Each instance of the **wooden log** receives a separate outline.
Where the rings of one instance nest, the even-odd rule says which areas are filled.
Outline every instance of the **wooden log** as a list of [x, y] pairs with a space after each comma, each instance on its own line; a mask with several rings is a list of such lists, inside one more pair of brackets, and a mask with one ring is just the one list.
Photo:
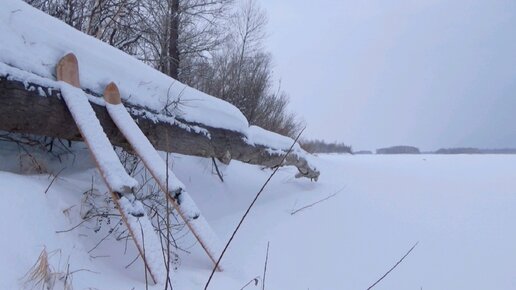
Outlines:
[[[305, 177], [317, 180], [320, 173], [301, 156], [291, 153], [286, 159], [284, 164], [279, 164], [284, 156], [280, 154], [271, 154], [266, 146], [248, 144], [244, 141], [245, 136], [239, 132], [218, 128], [209, 127], [203, 124], [193, 123], [177, 118], [178, 123], [172, 124], [160, 121], [156, 122], [148, 117], [145, 108], [136, 107], [130, 104], [126, 104], [127, 109], [136, 108], [139, 113], [130, 112], [132, 116], [137, 122], [141, 129], [157, 150], [203, 157], [214, 157], [227, 164], [233, 159], [247, 163], [261, 165], [267, 167], [290, 165], [297, 167], [299, 172], [295, 177]], [[52, 137], [81, 142], [82, 138], [64, 102], [60, 97], [59, 89], [43, 87], [37, 84], [25, 83], [0, 76], [0, 130], [12, 132], [25, 133]], [[104, 106], [92, 103], [93, 108], [105, 131], [112, 144], [129, 150], [132, 148], [110, 118]], [[209, 132], [209, 136], [187, 129], [196, 126]], [[41, 92], [45, 93], [46, 97], [40, 96]], [[92, 91], [88, 93], [95, 95]]]

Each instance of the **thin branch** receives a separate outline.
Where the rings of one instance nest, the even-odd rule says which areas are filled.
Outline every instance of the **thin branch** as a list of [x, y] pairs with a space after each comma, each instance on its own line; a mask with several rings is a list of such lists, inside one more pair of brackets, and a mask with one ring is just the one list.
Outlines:
[[66, 230], [59, 230], [54, 232], [58, 234], [61, 233], [69, 232], [77, 228], [83, 224], [87, 222], [96, 217], [106, 217], [110, 216], [119, 217], [119, 215], [115, 214], [95, 214], [84, 219], [76, 225]]
[[259, 278], [261, 277], [257, 276], [251, 280], [241, 288], [239, 289], [242, 290], [244, 289], [252, 283], [254, 282], [254, 286], [257, 286], [259, 282]]
[[340, 189], [332, 194], [322, 199], [315, 202], [302, 207], [291, 212], [291, 215], [293, 215], [301, 211], [311, 207], [327, 200], [335, 196], [347, 187], [345, 186]]
[[266, 276], [268, 262], [269, 252], [269, 248], [270, 242], [268, 242], [267, 245], [266, 257], [264, 267], [263, 277], [262, 282], [262, 290], [265, 290], [265, 286]]
[[[147, 290], [149, 289], [148, 278], [148, 266], [146, 257], [145, 246], [145, 241], [143, 228], [141, 224], [141, 222], [138, 218], [138, 222], [140, 226], [141, 235], [142, 239], [143, 257], [142, 257], [144, 264], [145, 282], [145, 289]], [[154, 281], [155, 283], [159, 283], [158, 281]], [[152, 277], [153, 279], [155, 278], [153, 277]]]
[[375, 286], [382, 280], [392, 271], [406, 258], [419, 243], [419, 241], [415, 243], [401, 259], [392, 267], [381, 277], [374, 283], [366, 289], [368, 290], [372, 289]]
[[85, 271], [85, 272], [89, 272], [95, 274], [100, 274], [100, 272], [95, 271], [84, 268], [80, 268], [82, 269], [79, 269], [69, 272], [69, 275], [72, 275], [78, 272]]
[[99, 241], [95, 246], [88, 251], [88, 253], [90, 253], [95, 250], [98, 246], [112, 234], [120, 224], [121, 223], [117, 223], [111, 230], [109, 230], [107, 235], [106, 235], [101, 239]]
[[56, 173], [48, 186], [44, 192], [46, 195], [48, 191], [51, 187], [53, 183], [57, 178], [61, 172], [65, 169], [67, 168], [65, 167], [63, 167], [57, 174]]
[[[246, 218], [252, 208], [261, 194], [272, 178], [276, 173], [279, 170], [280, 166], [277, 166], [262, 186], [249, 206], [239, 222], [225, 246], [214, 267], [213, 268], [208, 280], [203, 290], [207, 290], [210, 283], [214, 274], [218, 268], [220, 262], [236, 234]], [[283, 164], [283, 163], [287, 157], [291, 152], [294, 146], [300, 137], [304, 130], [304, 128], [298, 135], [289, 149], [283, 157], [279, 165]]]
[[211, 157], [213, 165], [214, 165], [216, 172], [218, 176], [222, 183], [223, 182], [224, 184], [224, 180], [222, 175], [220, 171], [219, 170], [218, 166], [214, 157]]
[[139, 252], [138, 254], [129, 264], [125, 266], [125, 269], [127, 269], [133, 265], [138, 259], [140, 256]]

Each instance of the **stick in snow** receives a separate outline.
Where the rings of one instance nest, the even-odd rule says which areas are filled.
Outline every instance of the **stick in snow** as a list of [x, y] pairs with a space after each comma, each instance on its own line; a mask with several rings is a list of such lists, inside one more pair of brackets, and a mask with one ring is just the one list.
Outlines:
[[78, 61], [74, 54], [69, 53], [60, 60], [56, 67], [57, 78], [61, 83], [61, 92], [67, 106], [84, 140], [88, 147], [114, 201], [142, 258], [145, 266], [155, 283], [159, 283], [163, 280], [161, 268], [156, 263], [156, 250], [145, 249], [142, 245], [143, 234], [139, 233], [138, 220], [145, 224], [145, 238], [153, 240], [157, 238], [140, 202], [135, 199], [132, 190], [137, 186], [138, 182], [128, 175], [110, 143], [85, 94], [80, 88]]
[[213, 166], [214, 165], [216, 172], [218, 176], [222, 183], [223, 181], [224, 183], [224, 180], [222, 175], [219, 169], [215, 159], [214, 157], [211, 157], [212, 161]]
[[265, 290], [265, 285], [267, 269], [269, 253], [269, 249], [270, 241], [268, 241], [267, 246], [266, 257], [264, 267], [263, 277], [262, 282], [262, 290]]
[[366, 289], [368, 290], [372, 289], [375, 286], [382, 280], [399, 265], [412, 251], [417, 245], [418, 245], [419, 241], [415, 243], [401, 259], [392, 267], [381, 277], [374, 283]]
[[293, 215], [301, 211], [311, 207], [315, 205], [325, 201], [335, 196], [347, 187], [345, 186], [340, 189], [332, 194], [322, 199], [307, 205], [292, 211], [291, 214], [292, 215]]
[[116, 125], [128, 141], [165, 194], [169, 202], [171, 202], [192, 233], [199, 242], [213, 263], [217, 265], [217, 269], [221, 272], [221, 268], [217, 263], [217, 258], [219, 251], [219, 244], [218, 239], [213, 232], [207, 222], [201, 214], [197, 206], [186, 191], [184, 186], [179, 179], [175, 176], [150, 142], [140, 129], [125, 107], [122, 103], [120, 94], [118, 88], [114, 83], [109, 83], [105, 89], [104, 94], [107, 110], [111, 118]]

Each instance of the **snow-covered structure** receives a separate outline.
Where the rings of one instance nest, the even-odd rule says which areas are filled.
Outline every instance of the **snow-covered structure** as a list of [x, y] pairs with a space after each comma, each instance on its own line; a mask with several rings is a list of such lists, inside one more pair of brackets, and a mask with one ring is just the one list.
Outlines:
[[[233, 105], [187, 86], [152, 68], [131, 56], [75, 29], [19, 0], [6, 0], [1, 2], [0, 20], [0, 107], [9, 108], [0, 120], [0, 130], [31, 133], [73, 140], [80, 140], [80, 135], [68, 114], [60, 95], [61, 88], [54, 75], [55, 63], [69, 51], [77, 55], [80, 64], [82, 89], [88, 92], [88, 98], [112, 143], [119, 146], [128, 145], [116, 128], [109, 120], [101, 94], [105, 85], [112, 81], [119, 87], [125, 104], [155, 147], [159, 150], [206, 157], [214, 157], [226, 163], [232, 159], [272, 167], [278, 165], [295, 140], [250, 125], [242, 113]], [[318, 178], [319, 173], [308, 161], [306, 152], [296, 143], [283, 165], [295, 165], [299, 171], [298, 177]], [[8, 112], [16, 112], [16, 118]]]

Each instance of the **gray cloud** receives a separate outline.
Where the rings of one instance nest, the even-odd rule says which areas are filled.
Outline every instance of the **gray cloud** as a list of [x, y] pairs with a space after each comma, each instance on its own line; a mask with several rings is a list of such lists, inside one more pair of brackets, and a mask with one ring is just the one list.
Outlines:
[[440, 1], [329, 1], [262, 0], [270, 18], [268, 46], [275, 57], [276, 75], [282, 79], [282, 87], [291, 94], [292, 109], [304, 117], [308, 125], [306, 137], [343, 141], [357, 148], [375, 148], [388, 145], [409, 144], [426, 149], [455, 146], [500, 147], [516, 147], [516, 1]]

